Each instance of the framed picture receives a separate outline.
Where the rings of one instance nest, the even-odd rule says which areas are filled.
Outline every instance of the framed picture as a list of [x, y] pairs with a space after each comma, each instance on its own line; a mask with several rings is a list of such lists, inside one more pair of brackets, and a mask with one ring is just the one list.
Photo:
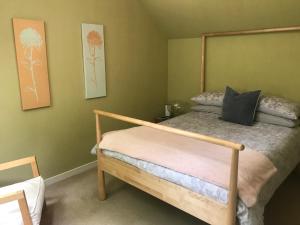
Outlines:
[[89, 24], [82, 24], [82, 34], [83, 56], [84, 64], [85, 86], [85, 95], [86, 99], [106, 96], [106, 80], [105, 63], [104, 42], [104, 38], [103, 25]]
[[45, 35], [44, 22], [42, 21], [19, 19], [13, 18], [13, 25], [18, 69], [19, 82], [21, 97], [22, 109], [25, 110], [37, 108], [50, 106], [50, 95], [48, 74], [47, 61], [46, 46]]

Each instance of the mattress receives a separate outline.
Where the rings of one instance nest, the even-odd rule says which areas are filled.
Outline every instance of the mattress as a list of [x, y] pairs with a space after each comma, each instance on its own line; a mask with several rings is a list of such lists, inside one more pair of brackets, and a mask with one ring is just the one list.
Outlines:
[[[255, 206], [251, 208], [247, 208], [245, 204], [239, 199], [238, 206], [237, 215], [240, 225], [263, 225], [263, 214], [265, 206], [275, 191], [292, 170], [296, 167], [300, 160], [300, 128], [289, 128], [273, 125], [261, 123], [257, 123], [252, 127], [226, 122], [218, 119], [218, 115], [210, 113], [198, 112], [191, 112], [166, 121], [160, 124], [215, 137], [244, 144], [247, 147], [262, 153], [272, 161], [278, 171], [267, 183], [263, 188], [259, 196], [259, 198]], [[159, 177], [187, 188], [193, 191], [211, 198], [223, 203], [227, 203], [227, 190], [195, 177], [180, 173], [158, 165], [145, 161], [133, 158], [107, 149], [103, 151], [105, 155], [121, 160], [147, 172]]]

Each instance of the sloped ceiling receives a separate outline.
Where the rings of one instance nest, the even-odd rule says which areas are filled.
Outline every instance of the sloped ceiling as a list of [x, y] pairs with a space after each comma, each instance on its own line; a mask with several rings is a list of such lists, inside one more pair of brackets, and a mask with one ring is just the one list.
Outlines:
[[224, 31], [229, 31], [279, 27], [300, 25], [300, 0], [140, 0], [145, 8], [154, 19], [162, 31], [170, 38], [184, 38], [199, 37], [201, 33], [205, 32]]

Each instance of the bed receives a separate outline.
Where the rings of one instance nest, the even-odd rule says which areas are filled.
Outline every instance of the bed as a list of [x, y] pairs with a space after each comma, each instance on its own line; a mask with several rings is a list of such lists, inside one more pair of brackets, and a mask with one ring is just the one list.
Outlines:
[[[300, 128], [290, 128], [257, 122], [253, 127], [235, 124], [219, 120], [218, 115], [206, 112], [191, 112], [164, 122], [160, 124], [156, 124], [149, 122], [125, 116], [99, 110], [94, 110], [96, 117], [97, 144], [93, 151], [98, 157], [98, 191], [100, 200], [106, 200], [104, 172], [108, 173], [200, 219], [212, 225], [233, 225], [237, 222], [241, 225], [263, 225], [263, 214], [265, 206], [284, 179], [290, 174], [300, 161]], [[171, 169], [166, 166], [116, 151], [112, 149], [100, 147], [104, 140], [102, 135], [100, 121], [102, 117], [107, 117], [160, 131], [193, 139], [217, 146], [230, 155], [229, 166], [229, 172], [226, 177], [228, 184], [227, 188], [197, 177], [190, 174]], [[240, 169], [243, 165], [242, 157], [245, 152], [257, 153], [272, 163], [277, 170], [263, 184], [257, 193], [256, 200], [253, 205], [246, 204], [239, 188], [240, 174]], [[300, 27], [283, 28], [206, 34], [202, 35], [201, 80], [201, 92], [205, 92], [205, 46], [207, 37], [237, 35], [257, 34], [274, 32], [299, 31]], [[148, 140], [152, 139], [150, 134]]]
[[[161, 123], [163, 125], [202, 134], [213, 137], [228, 140], [239, 143], [240, 142], [251, 148], [262, 153], [271, 160], [278, 170], [276, 174], [264, 186], [254, 207], [249, 208], [240, 200], [238, 200], [237, 215], [238, 220], [241, 225], [262, 225], [264, 208], [277, 188], [288, 175], [297, 165], [300, 160], [300, 154], [299, 150], [300, 142], [300, 128], [290, 128], [257, 122], [254, 126], [250, 127], [218, 120], [218, 115], [212, 113], [198, 112], [191, 112], [186, 114]], [[218, 186], [195, 177], [189, 176], [149, 162], [130, 157], [126, 155], [113, 151], [107, 150], [103, 150], [103, 156], [100, 155], [100, 158], [110, 158], [132, 166], [138, 170], [148, 173], [165, 181], [167, 181], [214, 200], [222, 204], [228, 204], [228, 191]], [[92, 154], [96, 154], [96, 149], [94, 149]], [[107, 171], [113, 175], [115, 175], [112, 171]]]

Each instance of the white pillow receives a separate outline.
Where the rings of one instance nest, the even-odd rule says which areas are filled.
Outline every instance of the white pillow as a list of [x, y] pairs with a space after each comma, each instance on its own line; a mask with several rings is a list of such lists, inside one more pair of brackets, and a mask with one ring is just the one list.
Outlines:
[[225, 93], [220, 91], [214, 91], [210, 92], [205, 92], [197, 96], [191, 98], [191, 100], [198, 104], [214, 106], [221, 106], [223, 105], [223, 101]]
[[272, 96], [266, 96], [261, 99], [258, 111], [268, 114], [288, 119], [297, 120], [300, 115], [300, 105], [297, 103], [287, 100], [288, 99]]

